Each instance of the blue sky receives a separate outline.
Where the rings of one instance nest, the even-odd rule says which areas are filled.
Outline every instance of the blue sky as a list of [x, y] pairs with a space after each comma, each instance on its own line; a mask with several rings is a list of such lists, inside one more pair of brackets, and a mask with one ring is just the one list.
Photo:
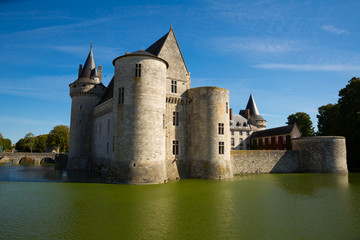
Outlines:
[[268, 122], [268, 127], [284, 126], [288, 115], [297, 112], [305, 112], [310, 114], [315, 127], [317, 123], [316, 115], [318, 107], [338, 101], [338, 91], [345, 86], [352, 77], [358, 77], [360, 72], [360, 1], [322, 1], [290, 1], [223, 0], [207, 1], [105, 1], [20, 1], [0, 0], [0, 99], [1, 103], [0, 118], [0, 132], [14, 143], [31, 131], [36, 135], [48, 133], [54, 126], [61, 124], [69, 125], [71, 104], [68, 85], [76, 79], [79, 64], [84, 64], [92, 40], [96, 65], [103, 65], [103, 81], [106, 86], [113, 74], [112, 60], [128, 51], [144, 50], [167, 32], [171, 23], [191, 75], [192, 87], [207, 86], [217, 86], [230, 89], [230, 105], [235, 113], [244, 108], [252, 92], [260, 112]]

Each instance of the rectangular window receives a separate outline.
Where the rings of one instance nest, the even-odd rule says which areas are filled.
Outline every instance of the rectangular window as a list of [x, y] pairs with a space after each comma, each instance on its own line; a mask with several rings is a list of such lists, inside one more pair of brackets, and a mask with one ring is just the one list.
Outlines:
[[175, 112], [174, 110], [173, 115], [173, 124], [174, 126], [178, 126], [179, 124], [179, 112]]
[[226, 114], [228, 114], [228, 110], [229, 106], [228, 107], [228, 102], [226, 102]]
[[173, 140], [173, 155], [178, 155], [179, 153], [179, 141], [177, 140]]
[[234, 140], [234, 138], [231, 138], [231, 146], [234, 146], [235, 145]]
[[115, 151], [115, 136], [113, 136], [112, 147], [112, 151]]
[[241, 135], [243, 135], [243, 132], [241, 131], [238, 133]]
[[136, 77], [140, 78], [141, 76], [141, 64], [136, 64], [135, 73], [135, 77]]
[[219, 154], [224, 154], [224, 142], [219, 142]]
[[218, 134], [220, 135], [224, 135], [224, 123], [219, 123], [218, 126]]
[[234, 135], [234, 131], [231, 131], [231, 135]]
[[173, 93], [177, 93], [177, 81], [173, 80], [171, 80], [171, 92]]
[[124, 88], [119, 88], [119, 104], [123, 104], [124, 102]]
[[107, 134], [110, 134], [110, 119], [108, 119], [107, 130]]

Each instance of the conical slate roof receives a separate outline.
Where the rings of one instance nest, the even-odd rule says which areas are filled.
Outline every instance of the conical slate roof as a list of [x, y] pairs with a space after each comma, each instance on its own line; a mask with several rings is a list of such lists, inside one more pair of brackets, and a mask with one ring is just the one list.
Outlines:
[[250, 111], [250, 115], [260, 115], [260, 114], [257, 107], [253, 97], [251, 93], [250, 96], [250, 97], [247, 104], [246, 109], [249, 109]]
[[80, 76], [81, 77], [86, 77], [87, 72], [85, 72], [90, 70], [90, 76], [89, 76], [92, 80], [96, 75], [97, 77], [97, 71], [95, 62], [92, 49], [92, 47], [91, 45], [90, 51], [83, 67], [82, 72]]

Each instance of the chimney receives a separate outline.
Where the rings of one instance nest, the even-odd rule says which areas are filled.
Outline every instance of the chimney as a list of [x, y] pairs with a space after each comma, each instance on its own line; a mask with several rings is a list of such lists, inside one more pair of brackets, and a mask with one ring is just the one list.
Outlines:
[[81, 75], [82, 69], [82, 64], [79, 64], [79, 66], [78, 79]]
[[246, 119], [250, 119], [250, 109], [246, 109], [245, 112]]
[[102, 80], [102, 66], [98, 66], [98, 73], [99, 81], [101, 84]]
[[232, 108], [230, 108], [230, 115], [229, 113], [230, 120], [233, 120], [232, 112]]

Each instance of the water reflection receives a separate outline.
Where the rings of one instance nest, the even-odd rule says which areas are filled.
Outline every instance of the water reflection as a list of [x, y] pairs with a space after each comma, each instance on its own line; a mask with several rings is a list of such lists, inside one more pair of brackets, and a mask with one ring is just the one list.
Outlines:
[[62, 167], [58, 165], [54, 164], [30, 165], [23, 164], [19, 165], [7, 164], [0, 164], [0, 181], [23, 181], [46, 182], [54, 182], [52, 181], [61, 182], [106, 182], [98, 174], [82, 171], [67, 171]]
[[[173, 239], [346, 239], [356, 239], [360, 234], [360, 174], [339, 175], [333, 174], [272, 174], [241, 176], [226, 181], [204, 180], [190, 180], [172, 181], [166, 184], [154, 185], [134, 185], [87, 183], [83, 180], [91, 176], [68, 172], [54, 166], [27, 168], [20, 166], [16, 168], [5, 166], [7, 172], [0, 166], [0, 206], [0, 239]], [[11, 182], [11, 179], [22, 179], [22, 182]], [[29, 179], [36, 182], [23, 182]]]

